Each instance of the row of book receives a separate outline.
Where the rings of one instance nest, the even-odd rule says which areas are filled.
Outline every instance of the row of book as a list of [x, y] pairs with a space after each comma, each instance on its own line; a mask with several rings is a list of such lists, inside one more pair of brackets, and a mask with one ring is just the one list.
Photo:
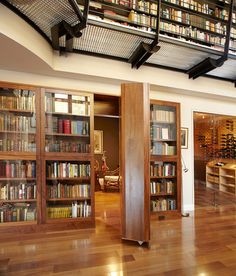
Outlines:
[[172, 210], [176, 210], [176, 200], [174, 199], [167, 199], [161, 198], [163, 199], [151, 200], [151, 211], [155, 212], [164, 211]]
[[33, 132], [35, 133], [35, 129], [32, 130], [32, 127], [35, 127], [36, 125], [35, 117], [19, 116], [14, 115], [16, 114], [0, 114], [0, 131], [7, 131], [30, 132], [28, 131]]
[[30, 204], [24, 203], [17, 203], [13, 204], [7, 204], [0, 206], [0, 223], [9, 222], [29, 221], [35, 221], [36, 219], [36, 210], [35, 206]]
[[157, 162], [151, 162], [150, 167], [150, 176], [164, 177], [167, 176], [175, 176], [176, 174], [176, 165], [173, 163], [166, 163], [159, 161], [161, 162], [155, 161]]
[[[192, 39], [196, 43], [207, 45], [213, 47], [223, 47], [225, 43], [225, 37], [217, 36], [217, 33], [214, 35], [190, 25], [191, 26], [182, 26], [177, 23], [179, 22], [173, 23], [165, 22], [161, 19], [160, 25], [160, 29], [161, 33], [169, 36], [173, 36], [183, 40], [191, 41]], [[156, 28], [156, 21], [154, 16], [149, 16], [145, 14], [139, 14], [135, 11], [131, 11], [129, 17], [122, 16], [110, 11], [108, 12], [116, 14], [108, 17], [104, 14], [100, 16], [90, 14], [88, 18], [103, 20], [109, 22], [115, 22], [124, 25], [128, 26], [131, 28], [140, 29], [145, 31], [154, 32]], [[230, 47], [235, 50], [236, 47], [236, 43], [232, 38], [230, 41]], [[236, 37], [236, 30], [232, 27], [231, 37], [234, 38]], [[207, 27], [210, 31], [210, 24], [207, 23]], [[218, 26], [215, 27], [218, 28]]]
[[134, 23], [143, 25], [149, 27], [153, 29], [155, 29], [157, 20], [157, 18], [153, 16], [151, 16], [144, 14], [140, 14], [133, 10], [131, 10], [127, 19]]
[[36, 199], [37, 195], [37, 189], [36, 184], [35, 182], [29, 183], [20, 183], [16, 185], [14, 185], [7, 183], [6, 185], [2, 183], [2, 185], [0, 182], [0, 200], [17, 200], [32, 199]]
[[226, 25], [220, 22], [211, 21], [201, 17], [201, 16], [191, 14], [184, 12], [180, 10], [177, 10], [173, 8], [167, 8], [163, 9], [161, 14], [162, 18], [170, 19], [171, 20], [182, 23], [187, 24], [192, 26], [210, 31], [221, 34], [226, 34]]
[[9, 95], [0, 96], [0, 108], [5, 109], [11, 109], [35, 111], [35, 95], [33, 91], [27, 90], [14, 89], [14, 91], [12, 92], [8, 90], [9, 91], [0, 91], [2, 92], [0, 93], [5, 92]]
[[[224, 8], [220, 8], [220, 7], [213, 3], [213, 5], [199, 1], [189, 0], [163, 0], [162, 3], [162, 7], [164, 6], [165, 8], [165, 2], [177, 5], [185, 8], [191, 10], [206, 14], [208, 15], [217, 17], [224, 20], [228, 20], [228, 14], [229, 16], [228, 10]], [[157, 4], [151, 1], [137, 0], [106, 0], [103, 2], [109, 2], [128, 7], [137, 11], [142, 12], [143, 12], [155, 15], [157, 14]], [[233, 14], [234, 22], [235, 22], [236, 15], [234, 12]], [[96, 8], [102, 8], [102, 6], [96, 6]]]
[[163, 2], [167, 2], [184, 7], [185, 8], [205, 14], [214, 16], [224, 20], [228, 20], [228, 12], [226, 9], [222, 8], [221, 8], [215, 4], [211, 5], [210, 4], [206, 2], [206, 3], [200, 1], [188, 0], [163, 0]]
[[155, 15], [157, 14], [157, 7], [158, 9], [157, 3], [141, 0], [132, 0], [128, 2], [130, 3], [129, 6], [131, 8], [137, 10], [141, 12], [144, 12], [149, 13]]
[[225, 42], [225, 38], [216, 35], [212, 35], [208, 33], [201, 31], [196, 28], [191, 26], [187, 27], [176, 24], [165, 22], [160, 22], [160, 29], [165, 33], [172, 34], [185, 37], [187, 40], [187, 38], [201, 41], [206, 43], [215, 45], [219, 45], [223, 46]]
[[152, 124], [150, 130], [150, 136], [151, 140], [174, 140], [176, 138], [175, 135], [175, 130], [174, 128], [166, 127], [162, 127]]
[[4, 151], [25, 152], [36, 152], [36, 144], [35, 140], [31, 141], [26, 140], [22, 139], [24, 138], [18, 139], [18, 136], [17, 139], [0, 139], [0, 151]]
[[0, 178], [35, 178], [36, 176], [36, 162], [34, 161], [29, 161], [18, 160], [14, 161], [0, 161]]
[[151, 194], [156, 194], [154, 195], [163, 194], [173, 194], [174, 192], [175, 185], [172, 181], [168, 180], [164, 180], [162, 181], [151, 181], [150, 184], [150, 190]]
[[[45, 100], [45, 111], [51, 113], [55, 112], [58, 113], [69, 113], [70, 108], [72, 110], [71, 114], [78, 115], [90, 115], [90, 101], [89, 97], [86, 96], [72, 95], [71, 96], [62, 94], [46, 93]], [[69, 97], [71, 97], [71, 101], [69, 101]]]
[[151, 154], [154, 155], [175, 155], [176, 153], [176, 146], [174, 145], [170, 145], [166, 142], [157, 142], [153, 141], [151, 147]]
[[90, 177], [90, 164], [82, 164], [66, 162], [54, 162], [52, 163], [48, 163], [47, 166], [47, 177], [52, 178], [66, 178], [85, 177]]
[[[196, 27], [189, 26], [189, 27], [178, 25], [178, 23], [174, 24], [174, 23], [165, 22], [161, 21], [160, 24], [160, 30], [161, 34], [162, 34], [173, 37], [173, 36], [179, 39], [187, 41], [191, 41], [194, 40], [194, 43], [205, 44], [209, 45], [214, 48], [214, 47], [218, 49], [219, 46], [224, 48], [225, 41], [225, 37], [210, 34], [197, 29]], [[150, 32], [154, 32], [155, 26], [148, 26], [144, 25], [140, 26], [138, 25], [134, 27], [134, 26], [130, 25], [126, 22], [122, 22], [121, 25], [125, 25], [131, 28], [138, 29]], [[232, 50], [236, 50], [236, 41], [232, 39], [230, 39], [230, 47]], [[235, 39], [236, 37], [236, 32], [235, 28], [231, 28], [231, 37]], [[101, 19], [101, 18], [97, 16], [93, 16], [89, 15], [90, 19]], [[118, 23], [117, 21], [113, 20], [108, 20], [104, 17], [102, 20], [109, 22], [114, 22]]]
[[47, 198], [51, 199], [54, 198], [72, 198], [85, 197], [89, 197], [90, 195], [90, 185], [88, 184], [77, 184], [73, 185], [69, 184], [65, 184], [57, 183], [59, 184], [47, 185]]
[[[221, 34], [225, 35], [226, 33], [226, 25], [219, 22], [216, 23], [209, 20], [204, 19], [199, 16], [192, 15], [185, 12], [175, 10], [175, 9], [171, 8], [167, 8], [162, 10], [161, 15], [162, 20], [160, 25], [161, 29], [161, 30], [165, 30], [165, 23], [164, 19], [168, 19], [174, 21], [178, 24], [178, 22], [190, 25], [190, 29], [185, 29], [189, 27], [184, 27], [183, 30], [185, 30], [185, 36], [189, 35], [191, 29], [192, 29], [196, 28], [196, 32], [198, 28], [207, 31], [215, 32], [217, 34]], [[156, 24], [157, 20], [156, 17], [147, 15], [145, 14], [140, 14], [132, 10], [131, 10], [127, 19], [133, 23], [138, 24], [145, 26], [146, 26], [146, 30], [149, 31], [156, 28]]]
[[175, 121], [175, 112], [173, 111], [159, 109], [153, 105], [151, 107], [151, 111], [150, 116], [151, 121], [155, 121], [165, 123], [174, 123]]
[[87, 136], [89, 133], [89, 122], [85, 121], [73, 120], [67, 119], [63, 119], [55, 117], [47, 116], [46, 121], [47, 119], [47, 132], [51, 133], [53, 129], [53, 133], [54, 133], [75, 134]]
[[47, 216], [49, 219], [64, 218], [69, 218], [86, 217], [90, 217], [91, 215], [91, 205], [85, 200], [86, 201], [76, 202], [78, 201], [73, 202], [71, 206], [65, 206], [47, 207]]
[[90, 153], [90, 144], [75, 142], [70, 142], [62, 140], [55, 140], [57, 141], [46, 139], [45, 144], [45, 151], [48, 152], [61, 152], [86, 153]]

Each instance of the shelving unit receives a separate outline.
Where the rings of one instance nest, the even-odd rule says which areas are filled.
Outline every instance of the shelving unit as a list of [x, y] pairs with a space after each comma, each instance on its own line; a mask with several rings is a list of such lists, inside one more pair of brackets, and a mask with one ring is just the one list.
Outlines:
[[220, 172], [218, 171], [221, 169], [217, 166], [213, 165], [207, 165], [206, 170], [206, 185], [207, 187], [212, 189], [219, 190], [219, 176]]
[[150, 116], [150, 137], [151, 141], [150, 176], [150, 185], [151, 207], [151, 212], [163, 212], [165, 213], [169, 211], [174, 212], [174, 211], [181, 212], [181, 171], [180, 148], [180, 105], [176, 103], [152, 100], [150, 108], [151, 111]]
[[218, 160], [209, 161], [206, 167], [206, 186], [214, 190], [220, 191], [231, 194], [236, 195], [236, 164], [235, 160], [229, 160], [225, 159], [224, 161], [223, 159], [220, 165]]
[[0, 83], [0, 217], [0, 232], [9, 231], [34, 231], [42, 229], [67, 229], [77, 227], [91, 227], [95, 225], [94, 212], [94, 186], [93, 123], [93, 94], [86, 93], [39, 89], [27, 86]]
[[42, 210], [42, 222], [50, 225], [67, 224], [70, 222], [81, 224], [87, 224], [94, 225], [95, 221], [94, 216], [94, 159], [92, 150], [93, 148], [93, 96], [88, 93], [84, 93], [60, 91], [49, 89], [43, 91], [41, 104], [44, 108], [41, 113], [41, 129], [43, 176], [42, 195], [43, 193]]
[[0, 83], [0, 227], [7, 225], [9, 226], [13, 225], [22, 226], [27, 225], [31, 227], [40, 221], [41, 217], [40, 202], [41, 198], [40, 191], [40, 175], [38, 172], [38, 166], [39, 162], [38, 157], [40, 140], [39, 133], [39, 122], [38, 118], [39, 106], [39, 90], [28, 86], [20, 86]]
[[[225, 42], [226, 28], [227, 22], [229, 15], [229, 1], [209, 1], [205, 2], [201, 0], [195, 1], [185, 0], [177, 1], [163, 0], [161, 4], [160, 33], [165, 35], [190, 41], [208, 46], [223, 47]], [[93, 19], [97, 19], [109, 22], [115, 22], [129, 27], [151, 32], [155, 32], [157, 19], [157, 1], [150, 0], [150, 1], [127, 0], [123, 1], [119, 0], [95, 0], [90, 2], [89, 18]], [[231, 30], [231, 48], [235, 50], [236, 46], [235, 40], [236, 38], [236, 11], [233, 14], [233, 26]]]

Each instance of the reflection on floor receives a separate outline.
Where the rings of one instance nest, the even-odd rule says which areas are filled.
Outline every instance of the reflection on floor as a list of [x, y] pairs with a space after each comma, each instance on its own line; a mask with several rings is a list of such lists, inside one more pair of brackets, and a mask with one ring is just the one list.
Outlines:
[[120, 230], [120, 223], [121, 225], [120, 218], [120, 193], [116, 192], [104, 192], [100, 191], [95, 193], [95, 208], [96, 224], [99, 223], [104, 223], [108, 226], [112, 226], [112, 227], [117, 229]]
[[205, 185], [201, 184], [198, 182], [196, 182], [195, 185], [195, 208], [198, 208], [212, 206], [218, 205], [222, 206], [234, 204], [236, 205], [236, 197], [233, 195], [225, 193], [219, 191], [215, 191], [206, 187]]
[[[39, 275], [56, 275], [103, 276], [107, 275], [111, 276], [136, 275], [134, 276], [151, 275], [176, 276], [180, 275], [195, 276], [193, 275], [209, 276], [236, 275], [236, 204], [213, 207], [205, 207], [196, 209], [195, 216], [160, 221], [156, 220], [151, 222], [151, 238], [150, 247], [141, 247], [134, 243], [121, 241], [120, 230], [118, 229], [119, 215], [117, 208], [119, 204], [119, 194], [114, 193], [108, 194], [97, 193], [96, 197], [97, 205], [96, 212], [97, 216], [96, 223], [96, 229], [90, 229], [26, 234], [0, 235], [0, 275], [12, 276]], [[107, 201], [103, 201], [105, 195]]]

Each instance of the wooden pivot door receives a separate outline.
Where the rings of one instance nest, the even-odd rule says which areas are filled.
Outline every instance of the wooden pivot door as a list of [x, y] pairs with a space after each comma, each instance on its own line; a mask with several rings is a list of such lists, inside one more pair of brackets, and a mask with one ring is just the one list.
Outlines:
[[122, 181], [122, 239], [137, 241], [141, 244], [141, 243], [150, 241], [150, 190], [149, 167], [149, 160], [150, 122], [149, 124], [150, 117], [149, 84], [139, 83], [121, 84], [121, 137]]

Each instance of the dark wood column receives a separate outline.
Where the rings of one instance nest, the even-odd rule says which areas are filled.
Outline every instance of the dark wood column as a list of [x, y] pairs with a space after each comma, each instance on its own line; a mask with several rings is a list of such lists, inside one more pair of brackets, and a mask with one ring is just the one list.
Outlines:
[[122, 238], [125, 239], [137, 241], [141, 244], [143, 242], [148, 242], [150, 238], [150, 188], [149, 169], [150, 117], [149, 84], [140, 83], [121, 84], [121, 156], [122, 160], [121, 164], [122, 174]]

